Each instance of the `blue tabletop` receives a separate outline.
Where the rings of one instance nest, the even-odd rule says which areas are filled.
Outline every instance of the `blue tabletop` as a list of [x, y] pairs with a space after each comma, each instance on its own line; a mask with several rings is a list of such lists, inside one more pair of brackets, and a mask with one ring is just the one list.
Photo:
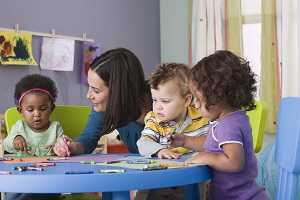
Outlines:
[[[1, 192], [35, 193], [61, 193], [70, 192], [74, 193], [85, 192], [103, 192], [126, 191], [137, 189], [144, 189], [159, 188], [188, 185], [199, 183], [210, 179], [211, 175], [210, 169], [206, 166], [196, 166], [181, 168], [160, 170], [146, 171], [134, 169], [126, 169], [125, 173], [99, 173], [98, 171], [102, 169], [121, 169], [118, 167], [96, 165], [82, 164], [78, 162], [62, 162], [58, 163], [53, 167], [48, 167], [43, 171], [27, 171], [21, 172], [13, 169], [15, 166], [19, 166], [21, 164], [5, 164], [0, 161], [0, 171], [7, 170], [12, 171], [12, 174], [6, 175], [0, 175], [1, 182], [0, 187]], [[65, 174], [66, 171], [93, 171], [93, 174]]]

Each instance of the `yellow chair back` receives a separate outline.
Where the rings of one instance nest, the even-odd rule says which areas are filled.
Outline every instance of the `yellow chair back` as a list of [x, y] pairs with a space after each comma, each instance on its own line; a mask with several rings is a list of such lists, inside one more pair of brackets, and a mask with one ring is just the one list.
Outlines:
[[249, 118], [250, 123], [252, 130], [253, 142], [253, 146], [255, 153], [258, 153], [261, 149], [263, 142], [263, 138], [265, 129], [266, 119], [267, 113], [265, 104], [261, 101], [256, 101], [256, 107], [254, 110], [248, 111], [247, 110], [247, 115]]
[[[50, 118], [51, 121], [59, 121], [64, 131], [64, 133], [72, 138], [74, 138], [80, 135], [86, 125], [88, 118], [89, 115], [91, 111], [91, 108], [87, 106], [73, 105], [56, 105], [56, 106]], [[16, 107], [10, 107], [12, 108], [8, 108], [5, 112], [5, 121], [7, 132], [8, 133], [10, 132], [11, 128], [18, 120], [22, 119], [22, 118]]]

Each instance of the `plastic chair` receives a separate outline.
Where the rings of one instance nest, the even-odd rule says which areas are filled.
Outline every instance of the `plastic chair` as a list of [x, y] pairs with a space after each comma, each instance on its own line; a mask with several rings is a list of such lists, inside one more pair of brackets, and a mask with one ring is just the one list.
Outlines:
[[255, 153], [258, 153], [261, 149], [263, 142], [264, 130], [265, 132], [266, 117], [267, 113], [265, 104], [261, 101], [256, 101], [256, 107], [254, 110], [248, 111], [246, 113], [249, 118], [250, 123], [252, 130], [253, 142], [253, 146]]
[[277, 200], [295, 200], [296, 198], [297, 192], [298, 176], [300, 172], [300, 97], [286, 97], [281, 100], [277, 123], [278, 123], [275, 144], [275, 161], [279, 168], [279, 181], [277, 193]]
[[[88, 118], [89, 115], [91, 111], [91, 108], [87, 106], [73, 105], [56, 105], [55, 109], [51, 115], [50, 119], [52, 120], [59, 121], [63, 129], [65, 134], [73, 138], [79, 135], [83, 130], [86, 125]], [[16, 107], [10, 107], [12, 108], [8, 108], [5, 112], [5, 121], [7, 132], [8, 134], [10, 131], [11, 127], [15, 124], [17, 120], [21, 119], [21, 116], [18, 111]]]

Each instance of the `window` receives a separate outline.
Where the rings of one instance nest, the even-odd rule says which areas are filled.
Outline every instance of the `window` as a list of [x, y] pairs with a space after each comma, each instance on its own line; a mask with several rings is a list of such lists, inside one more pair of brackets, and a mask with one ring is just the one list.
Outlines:
[[242, 9], [243, 23], [242, 29], [243, 47], [243, 57], [250, 61], [250, 65], [255, 74], [257, 74], [257, 94], [256, 98], [260, 97], [259, 96], [259, 80], [261, 72], [261, 0], [243, 0], [241, 1], [242, 5]]

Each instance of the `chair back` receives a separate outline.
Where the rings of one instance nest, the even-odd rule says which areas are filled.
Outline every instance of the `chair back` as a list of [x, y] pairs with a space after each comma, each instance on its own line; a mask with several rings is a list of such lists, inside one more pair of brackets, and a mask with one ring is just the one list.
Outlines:
[[265, 132], [266, 117], [267, 113], [265, 104], [261, 101], [256, 101], [256, 107], [254, 110], [248, 111], [246, 113], [249, 119], [252, 130], [253, 144], [253, 146], [255, 153], [258, 153], [261, 149], [263, 142], [264, 130]]
[[[86, 125], [91, 109], [89, 106], [71, 105], [56, 105], [55, 109], [54, 110], [51, 115], [50, 120], [52, 121], [56, 121], [60, 122], [65, 134], [73, 138], [78, 136], [83, 130]], [[22, 118], [16, 107], [10, 107], [12, 108], [8, 108], [5, 112], [5, 122], [7, 130], [7, 133], [9, 133], [11, 129], [11, 128], [18, 120], [22, 119]]]
[[278, 116], [277, 123], [277, 131], [275, 143], [275, 159], [276, 163], [279, 167], [279, 182], [277, 192], [277, 200], [295, 200], [296, 198], [298, 180], [298, 176], [300, 172], [300, 97], [286, 97], [281, 100]]

